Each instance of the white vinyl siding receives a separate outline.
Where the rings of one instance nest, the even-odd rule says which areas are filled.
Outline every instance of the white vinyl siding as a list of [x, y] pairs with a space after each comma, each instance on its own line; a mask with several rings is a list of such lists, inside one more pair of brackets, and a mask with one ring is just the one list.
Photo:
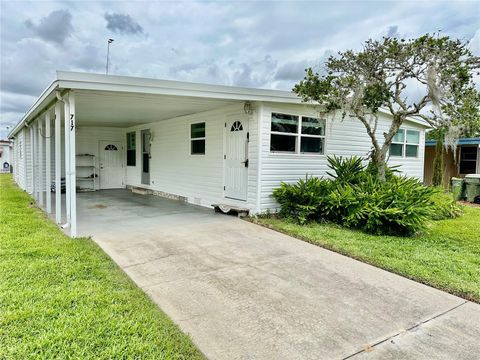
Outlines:
[[[261, 112], [261, 131], [262, 135], [261, 144], [261, 162], [262, 166], [260, 176], [259, 207], [260, 211], [275, 210], [278, 206], [271, 195], [273, 190], [283, 182], [293, 183], [307, 176], [327, 176], [327, 156], [335, 155], [348, 157], [353, 156], [367, 157], [371, 149], [371, 142], [365, 130], [364, 126], [360, 121], [347, 117], [343, 121], [339, 113], [335, 118], [326, 117], [325, 146], [324, 156], [306, 156], [302, 154], [274, 153], [270, 152], [270, 139], [271, 113], [274, 112], [319, 117], [314, 108], [306, 105], [293, 105], [265, 103]], [[406, 122], [402, 128], [419, 131], [419, 142], [418, 157], [398, 158], [390, 157], [389, 165], [401, 165], [400, 170], [406, 175], [423, 179], [424, 144], [425, 136], [424, 128], [414, 123]], [[390, 123], [386, 115], [381, 114], [377, 132], [378, 139], [383, 138], [383, 133], [388, 130]]]
[[[227, 116], [238, 114], [244, 116], [243, 104], [239, 104], [205, 112], [174, 118], [137, 126], [126, 129], [127, 132], [136, 131], [138, 144], [140, 131], [149, 128], [153, 136], [151, 148], [150, 173], [151, 186], [141, 184], [140, 172], [141, 166], [140, 160], [137, 153], [137, 167], [127, 167], [127, 185], [148, 188], [153, 190], [184, 197], [191, 203], [208, 207], [215, 203], [223, 203], [247, 207], [254, 210], [256, 206], [258, 150], [257, 123], [257, 111], [249, 120], [249, 129], [250, 133], [247, 201], [239, 201], [224, 198], [223, 188], [224, 184], [223, 151], [225, 121]], [[205, 155], [199, 156], [190, 156], [191, 144], [191, 123], [205, 123], [206, 142], [205, 147]]]
[[19, 187], [27, 191], [26, 176], [25, 177], [26, 169], [26, 140], [25, 140], [27, 130], [24, 128], [18, 132], [14, 140], [14, 149], [15, 147], [14, 154], [15, 154], [14, 169], [13, 171], [15, 180]]

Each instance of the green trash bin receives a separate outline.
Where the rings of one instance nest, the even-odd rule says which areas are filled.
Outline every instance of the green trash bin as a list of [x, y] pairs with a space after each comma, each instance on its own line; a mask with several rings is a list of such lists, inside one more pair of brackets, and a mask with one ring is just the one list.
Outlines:
[[453, 196], [455, 200], [463, 200], [465, 197], [465, 183], [463, 178], [457, 178], [453, 177], [451, 180]]
[[465, 179], [466, 187], [466, 195], [467, 201], [472, 202], [474, 202], [476, 196], [480, 196], [480, 174], [468, 174], [470, 175], [466, 175]]

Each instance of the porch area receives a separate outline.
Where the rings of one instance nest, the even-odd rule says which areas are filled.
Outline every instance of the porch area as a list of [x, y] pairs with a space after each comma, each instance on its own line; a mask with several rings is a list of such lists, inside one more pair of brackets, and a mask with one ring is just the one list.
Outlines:
[[91, 236], [95, 239], [109, 239], [121, 241], [128, 239], [132, 240], [146, 237], [150, 234], [162, 232], [167, 228], [191, 225], [197, 222], [207, 222], [220, 220], [223, 216], [215, 213], [212, 209], [190, 204], [183, 201], [164, 198], [154, 195], [147, 195], [137, 194], [127, 189], [112, 189], [93, 192], [81, 192], [77, 194], [77, 223], [78, 229], [77, 236]]

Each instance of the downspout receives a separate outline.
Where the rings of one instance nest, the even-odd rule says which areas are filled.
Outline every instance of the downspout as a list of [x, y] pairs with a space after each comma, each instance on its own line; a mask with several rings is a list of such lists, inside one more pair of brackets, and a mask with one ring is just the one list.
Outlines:
[[70, 158], [69, 153], [70, 153], [69, 144], [69, 137], [66, 135], [68, 127], [67, 124], [68, 118], [67, 111], [65, 111], [66, 107], [70, 107], [69, 106], [68, 96], [63, 96], [59, 90], [56, 90], [56, 97], [58, 101], [64, 104], [65, 131], [65, 175], [66, 197], [66, 223], [60, 225], [61, 228], [64, 229], [68, 228], [70, 225], [70, 198], [69, 200], [70, 192], [70, 171], [69, 162]]

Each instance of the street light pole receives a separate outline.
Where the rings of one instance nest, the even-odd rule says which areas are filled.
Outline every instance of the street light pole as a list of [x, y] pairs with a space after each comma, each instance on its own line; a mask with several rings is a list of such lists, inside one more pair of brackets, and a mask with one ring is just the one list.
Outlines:
[[110, 38], [109, 38], [107, 42], [107, 50], [106, 67], [106, 73], [108, 76], [109, 66], [109, 50], [110, 44], [115, 40]]

